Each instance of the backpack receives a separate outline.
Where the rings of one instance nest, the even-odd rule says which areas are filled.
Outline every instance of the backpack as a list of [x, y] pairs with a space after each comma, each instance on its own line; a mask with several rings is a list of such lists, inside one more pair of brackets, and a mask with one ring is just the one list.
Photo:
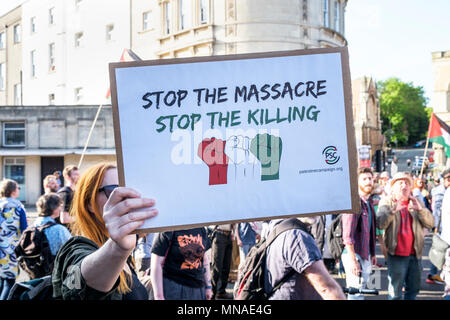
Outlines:
[[293, 269], [278, 282], [270, 293], [265, 293], [265, 280], [267, 250], [271, 243], [282, 233], [288, 230], [295, 229], [300, 229], [307, 232], [307, 226], [295, 218], [290, 218], [280, 223], [271, 231], [267, 237], [259, 242], [251, 248], [243, 264], [239, 271], [236, 285], [233, 293], [235, 300], [268, 300], [273, 293], [280, 288], [283, 283], [284, 283], [297, 272]]
[[35, 279], [28, 281], [15, 283], [11, 289], [7, 298], [7, 300], [56, 300], [53, 297], [53, 288], [52, 284], [51, 275], [46, 276], [41, 278]]
[[345, 246], [343, 240], [342, 216], [342, 214], [338, 214], [335, 218], [333, 218], [327, 231], [326, 238], [328, 248], [332, 258], [336, 260], [340, 258], [343, 250]]
[[28, 273], [31, 279], [40, 278], [50, 274], [53, 269], [54, 257], [51, 252], [48, 240], [45, 235], [44, 230], [56, 224], [57, 223], [50, 222], [38, 227], [29, 227], [25, 229], [20, 238], [19, 243], [15, 249], [17, 260], [21, 268]]

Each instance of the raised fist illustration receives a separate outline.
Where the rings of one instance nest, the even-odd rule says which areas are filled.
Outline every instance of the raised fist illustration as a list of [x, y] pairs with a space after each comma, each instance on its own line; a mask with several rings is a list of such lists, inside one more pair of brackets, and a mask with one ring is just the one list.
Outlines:
[[228, 138], [226, 143], [225, 152], [229, 159], [229, 173], [230, 177], [234, 177], [235, 181], [239, 180], [243, 178], [251, 177], [253, 173], [254, 166], [257, 161], [254, 155], [250, 153], [250, 143], [251, 139], [247, 136], [241, 135], [233, 135]]
[[250, 150], [261, 163], [261, 181], [272, 180], [279, 180], [279, 175], [280, 163], [282, 151], [282, 141], [280, 137], [272, 136], [274, 135], [264, 134], [258, 134], [251, 140]]
[[224, 151], [226, 142], [220, 139], [218, 139], [214, 138], [209, 139], [205, 139], [199, 144], [198, 151], [198, 155], [205, 163], [209, 168], [209, 185], [227, 184], [227, 172], [229, 159]]

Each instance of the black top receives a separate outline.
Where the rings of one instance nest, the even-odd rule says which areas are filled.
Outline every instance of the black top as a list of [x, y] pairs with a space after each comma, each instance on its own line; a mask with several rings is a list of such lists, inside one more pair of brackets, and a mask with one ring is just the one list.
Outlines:
[[200, 288], [205, 286], [205, 269], [203, 263], [203, 258], [206, 251], [211, 247], [211, 243], [207, 235], [205, 227], [191, 229], [160, 233], [155, 236], [152, 248], [152, 253], [162, 257], [166, 256], [163, 268], [163, 276], [183, 285], [196, 288]]
[[59, 194], [64, 205], [64, 211], [66, 212], [70, 212], [70, 209], [73, 198], [73, 190], [68, 186], [66, 186], [62, 188], [56, 192]]
[[130, 268], [132, 272], [132, 284], [131, 291], [128, 293], [122, 296], [122, 300], [148, 300], [148, 294], [147, 290], [144, 286], [139, 280], [133, 268], [130, 265]]

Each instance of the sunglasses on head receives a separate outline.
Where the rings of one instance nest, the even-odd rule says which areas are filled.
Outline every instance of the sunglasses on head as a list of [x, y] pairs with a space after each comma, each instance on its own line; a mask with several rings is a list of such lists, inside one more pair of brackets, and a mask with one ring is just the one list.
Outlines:
[[113, 191], [115, 189], [120, 186], [117, 185], [106, 185], [98, 189], [99, 192], [104, 192], [105, 195], [108, 199], [109, 197]]

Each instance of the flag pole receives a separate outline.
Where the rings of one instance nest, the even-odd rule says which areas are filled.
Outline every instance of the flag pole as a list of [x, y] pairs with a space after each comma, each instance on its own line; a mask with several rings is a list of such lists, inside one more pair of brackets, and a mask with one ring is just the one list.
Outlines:
[[422, 179], [423, 169], [424, 169], [425, 159], [428, 147], [429, 142], [429, 138], [427, 137], [425, 149], [423, 158], [422, 162], [421, 169], [419, 177], [419, 179]]
[[97, 120], [102, 107], [102, 104], [100, 104], [96, 115], [92, 125], [86, 142], [80, 159], [78, 165], [78, 169], [80, 169], [84, 156], [85, 153], [89, 143], [90, 139], [91, 136]]
[[419, 179], [422, 179], [423, 172], [425, 161], [425, 159], [428, 147], [430, 135], [431, 128], [431, 124], [433, 115], [433, 112], [430, 117], [429, 127], [428, 130], [426, 142], [423, 159], [422, 160], [421, 170], [420, 172]]

